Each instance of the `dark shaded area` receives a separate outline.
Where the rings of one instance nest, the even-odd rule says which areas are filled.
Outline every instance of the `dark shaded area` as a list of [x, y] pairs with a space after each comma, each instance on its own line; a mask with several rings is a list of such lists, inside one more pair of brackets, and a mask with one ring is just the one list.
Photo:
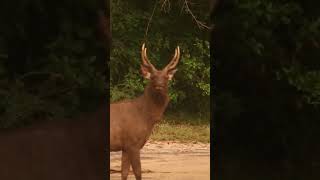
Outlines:
[[109, 12], [105, 13], [108, 3], [88, 0], [76, 2], [71, 0], [65, 1], [33, 1], [15, 0], [2, 2], [0, 8], [0, 99], [0, 128], [14, 128], [29, 125], [36, 121], [49, 120], [75, 116], [81, 112], [89, 112], [96, 108], [97, 102], [106, 95], [107, 56], [109, 59], [109, 41], [111, 36], [109, 29]]
[[214, 83], [215, 90], [214, 103], [214, 149], [214, 178], [220, 180], [245, 179], [274, 179], [300, 180], [319, 179], [320, 166], [319, 119], [320, 115], [319, 102], [320, 63], [319, 42], [320, 33], [319, 12], [317, 8], [320, 4], [314, 1], [251, 1], [241, 0], [239, 1], [220, 1], [212, 14], [212, 19], [215, 26], [211, 38], [211, 50], [212, 56], [215, 60]]
[[0, 169], [0, 179], [15, 180], [21, 179], [32, 180], [42, 179], [49, 180], [55, 180], [59, 179], [64, 180], [105, 179], [107, 175], [106, 164], [106, 138], [106, 124], [108, 106], [102, 106], [97, 112], [87, 115], [83, 115], [75, 121], [65, 120], [36, 124], [30, 127], [26, 127], [18, 129], [0, 133], [0, 154], [1, 158]]
[[15, 0], [1, 2], [0, 7], [0, 142], [0, 179], [11, 180], [23, 179], [38, 180], [60, 180], [104, 179], [110, 175], [107, 171], [109, 164], [107, 152], [109, 128], [108, 118], [109, 105], [107, 81], [110, 40], [111, 36], [109, 22], [109, 1], [33, 1]]

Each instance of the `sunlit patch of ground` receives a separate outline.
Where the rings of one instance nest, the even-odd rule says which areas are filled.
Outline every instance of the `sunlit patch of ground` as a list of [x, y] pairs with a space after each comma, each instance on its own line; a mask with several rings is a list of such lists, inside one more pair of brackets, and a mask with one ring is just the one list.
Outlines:
[[[206, 143], [183, 143], [168, 141], [162, 142], [156, 141], [152, 141], [147, 143], [141, 151], [141, 159], [142, 163], [143, 179], [166, 180], [174, 180], [178, 179], [191, 180], [205, 180], [210, 179], [210, 144]], [[121, 152], [111, 152], [110, 159], [110, 165], [111, 169], [110, 174], [111, 180], [119, 180], [121, 176], [120, 170]], [[134, 176], [131, 171], [128, 180], [135, 180]]]

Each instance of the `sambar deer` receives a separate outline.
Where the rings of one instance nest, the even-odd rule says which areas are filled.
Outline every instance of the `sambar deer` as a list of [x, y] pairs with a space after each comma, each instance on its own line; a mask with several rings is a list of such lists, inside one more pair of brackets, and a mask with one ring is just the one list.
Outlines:
[[167, 106], [169, 101], [168, 90], [168, 83], [173, 77], [177, 70], [176, 67], [179, 61], [180, 55], [180, 51], [179, 46], [175, 49], [175, 53], [172, 59], [164, 69], [158, 70], [151, 64], [146, 54], [147, 48], [146, 49], [143, 43], [141, 51], [141, 58], [142, 62], [141, 67], [142, 76], [149, 81], [148, 85], [145, 87], [143, 95], [134, 99], [110, 104], [110, 151], [122, 151], [121, 170], [121, 174], [122, 180], [126, 180], [129, 172], [130, 166], [131, 165], [136, 179], [141, 180], [141, 172], [140, 149], [142, 149], [149, 137], [155, 124], [160, 121]]

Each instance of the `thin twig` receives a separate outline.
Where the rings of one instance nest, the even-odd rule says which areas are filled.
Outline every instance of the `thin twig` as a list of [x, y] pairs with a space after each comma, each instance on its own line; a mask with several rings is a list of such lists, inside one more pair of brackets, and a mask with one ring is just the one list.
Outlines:
[[201, 29], [203, 28], [210, 29], [209, 25], [208, 27], [204, 22], [199, 21], [196, 17], [192, 12], [189, 6], [189, 4], [190, 4], [192, 3], [188, 2], [188, 0], [184, 0], [184, 4], [182, 8], [185, 8], [186, 12], [187, 12], [191, 15], [193, 19], [196, 23], [199, 28]]
[[[171, 6], [170, 1], [171, 0], [163, 0], [162, 7], [161, 5], [161, 10], [164, 10], [166, 12], [170, 11]], [[167, 10], [165, 8], [166, 4], [168, 7]], [[169, 5], [167, 5], [167, 4], [168, 4]]]
[[145, 33], [144, 39], [146, 40], [149, 27], [151, 23], [151, 21], [153, 17], [154, 13], [158, 3], [158, 1], [156, 0], [153, 10], [148, 22]]

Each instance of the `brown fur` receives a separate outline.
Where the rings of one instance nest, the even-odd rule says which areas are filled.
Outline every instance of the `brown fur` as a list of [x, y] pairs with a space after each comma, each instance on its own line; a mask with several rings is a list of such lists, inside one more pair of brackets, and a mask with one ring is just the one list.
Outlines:
[[[116, 103], [110, 104], [110, 151], [122, 151], [122, 161], [121, 165], [122, 169], [122, 179], [126, 180], [129, 172], [130, 165], [132, 166], [136, 179], [141, 180], [141, 172], [140, 149], [142, 149], [152, 132], [154, 125], [161, 120], [169, 101], [168, 92], [168, 82], [176, 70], [171, 70], [176, 66], [169, 63], [169, 66], [160, 71], [156, 70], [148, 61], [144, 61], [142, 67], [142, 73], [145, 78], [150, 80], [149, 84], [146, 87], [143, 94], [139, 97], [132, 100], [128, 100]], [[175, 62], [180, 57], [175, 55], [174, 59], [170, 62]], [[141, 51], [144, 52], [144, 44]], [[180, 52], [178, 47], [178, 52], [176, 49], [176, 54]]]

